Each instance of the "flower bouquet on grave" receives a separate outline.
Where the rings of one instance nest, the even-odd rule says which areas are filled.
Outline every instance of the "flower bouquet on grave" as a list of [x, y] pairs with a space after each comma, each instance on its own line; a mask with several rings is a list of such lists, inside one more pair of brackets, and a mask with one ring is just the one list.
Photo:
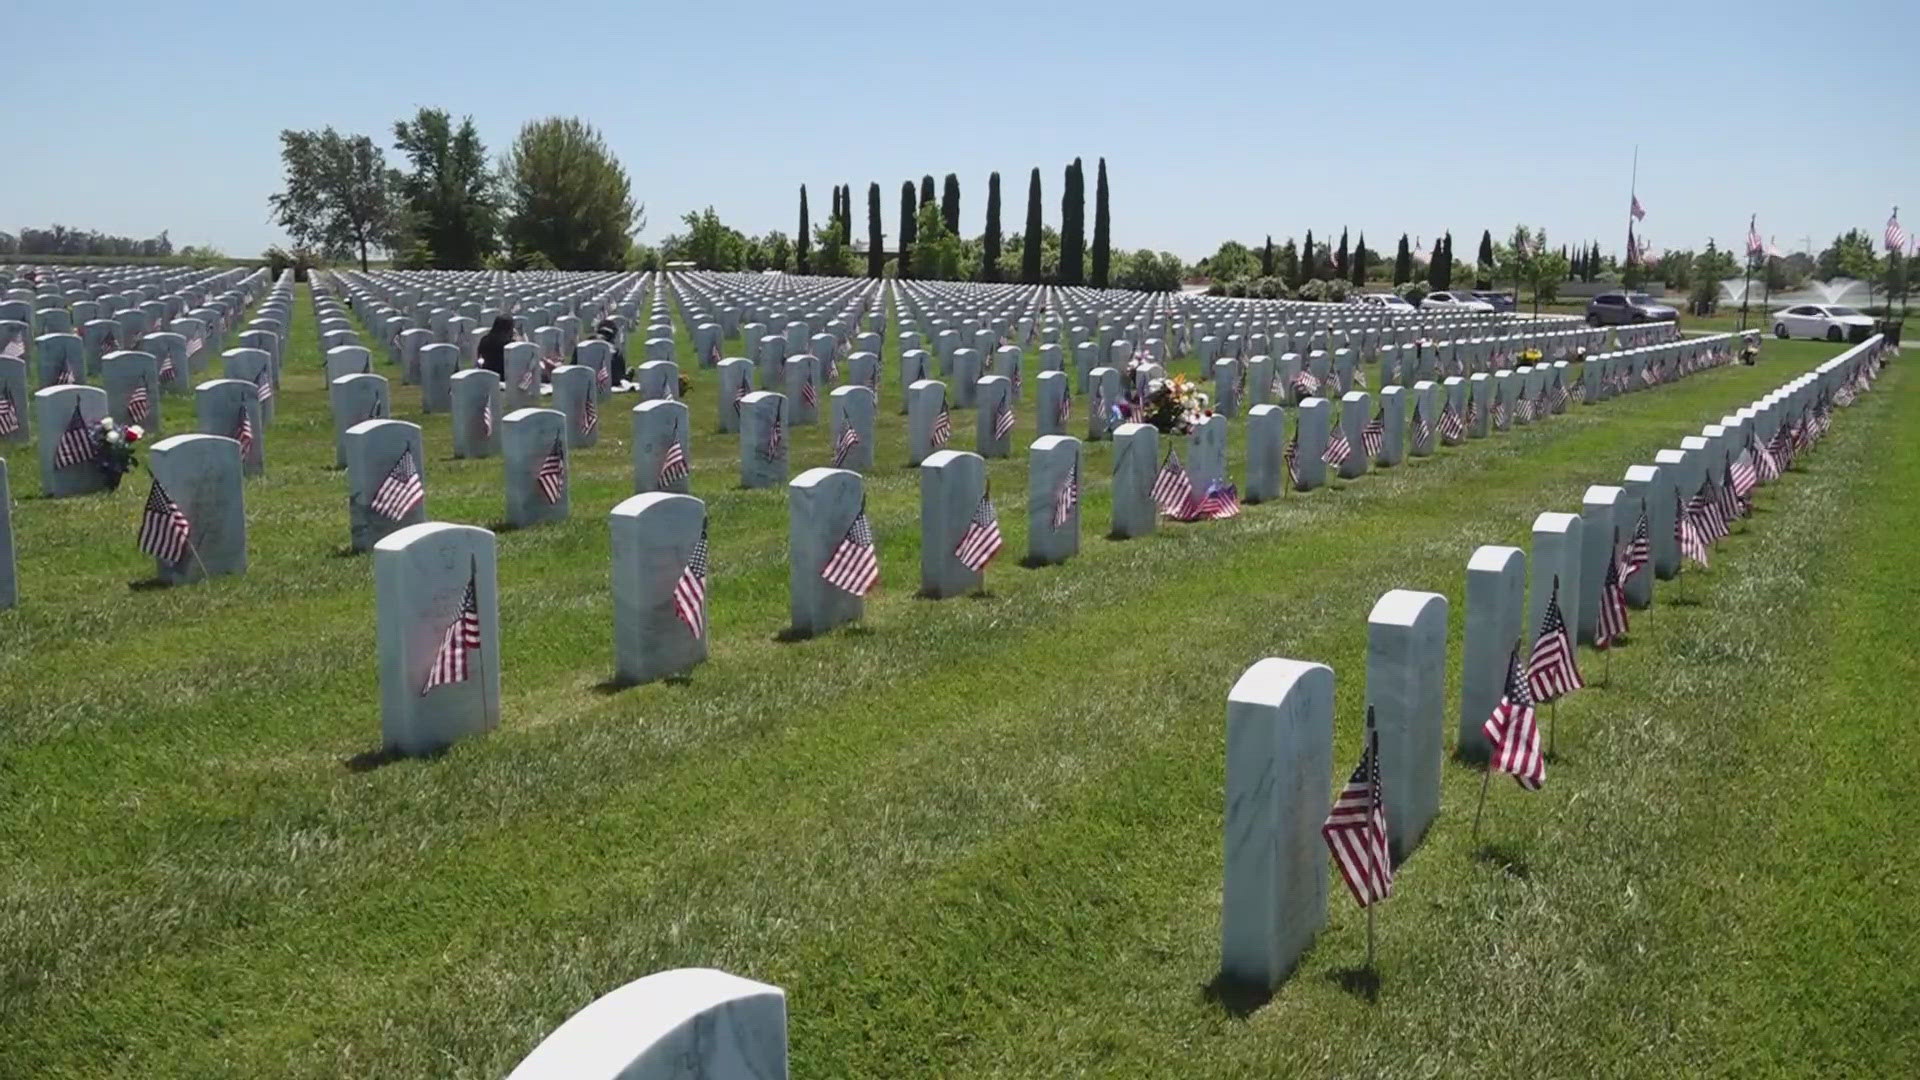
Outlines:
[[1164, 435], [1188, 435], [1197, 423], [1212, 414], [1210, 397], [1184, 375], [1176, 375], [1169, 378], [1156, 378], [1149, 381], [1141, 398], [1139, 422], [1150, 424]]
[[1741, 364], [1748, 366], [1755, 366], [1760, 350], [1760, 342], [1758, 338], [1750, 338], [1745, 341], [1740, 354]]
[[682, 374], [678, 376], [677, 398], [684, 401], [689, 395], [692, 388], [692, 380], [686, 375]]
[[1520, 352], [1517, 359], [1519, 364], [1523, 366], [1534, 366], [1539, 364], [1542, 358], [1542, 352], [1536, 348], [1527, 348]]
[[146, 435], [143, 427], [134, 424], [120, 425], [111, 416], [102, 418], [94, 427], [93, 434], [95, 445], [94, 464], [101, 473], [110, 490], [117, 490], [122, 478], [136, 466], [136, 448]]

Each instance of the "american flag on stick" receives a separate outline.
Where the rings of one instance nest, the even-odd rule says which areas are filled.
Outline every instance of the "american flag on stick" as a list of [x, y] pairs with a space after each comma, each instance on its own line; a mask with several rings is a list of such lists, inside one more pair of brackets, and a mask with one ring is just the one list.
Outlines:
[[369, 509], [397, 522], [424, 503], [424, 487], [411, 447], [405, 449], [381, 482], [369, 504]]
[[[609, 361], [603, 360], [596, 368], [596, 382], [601, 391], [607, 391], [611, 389], [611, 367]], [[671, 391], [668, 396], [671, 397]]]
[[1521, 666], [1517, 643], [1511, 651], [1502, 697], [1484, 723], [1482, 731], [1490, 746], [1489, 770], [1510, 774], [1523, 789], [1537, 790], [1544, 784], [1546, 764], [1542, 751], [1535, 700]]
[[54, 383], [61, 385], [74, 385], [77, 381], [69, 361], [63, 358], [60, 366], [55, 374]]
[[175, 565], [190, 548], [190, 523], [178, 506], [167, 494], [156, 478], [152, 482], [149, 494], [143, 510], [137, 541], [140, 550], [167, 566]]
[[876, 546], [864, 503], [821, 572], [821, 577], [831, 585], [853, 595], [863, 597], [877, 584], [879, 577]]
[[1336, 422], [1332, 426], [1328, 444], [1322, 455], [1322, 462], [1337, 467], [1349, 458], [1352, 452], [1352, 448], [1341, 423]]
[[535, 478], [543, 500], [550, 505], [557, 503], [566, 489], [567, 472], [564, 440], [557, 435], [553, 445], [536, 469]]
[[1888, 220], [1883, 238], [1886, 250], [1890, 253], [1904, 251], [1906, 243], [1907, 236], [1898, 219], [1898, 209], [1896, 205]]
[[1646, 567], [1651, 559], [1649, 514], [1643, 499], [1642, 512], [1624, 553], [1620, 575], [1623, 582]]
[[151, 400], [144, 381], [136, 384], [129, 393], [126, 404], [128, 419], [134, 423], [146, 423], [151, 411]]
[[24, 359], [26, 352], [26, 344], [24, 336], [15, 335], [0, 348], [0, 358], [15, 359]]
[[785, 454], [785, 438], [781, 407], [785, 399], [776, 398], [775, 410], [759, 449], [762, 458], [769, 461], [779, 461]]
[[1004, 395], [996, 405], [993, 416], [992, 433], [995, 439], [1006, 438], [1013, 430], [1017, 421], [1008, 396]]
[[1283, 458], [1290, 486], [1297, 491], [1301, 487], [1301, 482], [1298, 459], [1298, 432], [1297, 428], [1283, 450]]
[[[1745, 515], [1748, 506], [1746, 498], [1739, 490], [1733, 466], [1730, 462], [1723, 469], [1723, 478], [1718, 487], [1720, 510], [1724, 519], [1730, 522]], [[1747, 489], [1751, 490], [1751, 482]]]
[[1747, 448], [1752, 460], [1752, 466], [1758, 480], [1769, 482], [1777, 480], [1780, 474], [1778, 465], [1768, 447], [1761, 445], [1753, 434], [1749, 432]]
[[[1627, 635], [1629, 627], [1628, 613], [1621, 567], [1623, 559], [1609, 557], [1603, 586], [1600, 592], [1595, 645], [1601, 648], [1607, 648]], [[1616, 527], [1613, 551], [1619, 551], [1618, 531]]]
[[239, 442], [243, 461], [251, 455], [255, 438], [252, 422], [244, 405], [239, 408], [235, 432], [235, 438]]
[[1360, 761], [1337, 796], [1320, 832], [1358, 905], [1365, 908], [1391, 895], [1394, 875], [1390, 855], [1378, 758], [1378, 735], [1373, 722], [1373, 708], [1368, 707], [1367, 744]]
[[1383, 451], [1385, 427], [1383, 406], [1362, 428], [1361, 436], [1362, 446], [1369, 461], [1377, 461]]
[[817, 407], [818, 399], [817, 392], [813, 380], [809, 377], [802, 380], [800, 394], [803, 403], [809, 407]]
[[1531, 653], [1527, 671], [1529, 689], [1535, 699], [1550, 701], [1583, 687], [1584, 683], [1577, 669], [1574, 646], [1558, 600], [1559, 577], [1554, 575], [1552, 589], [1541, 628]]
[[529, 362], [524, 368], [521, 375], [516, 381], [519, 390], [523, 393], [530, 393], [534, 388], [537, 378], [538, 370], [533, 362]]
[[1467, 421], [1452, 407], [1450, 399], [1443, 406], [1440, 421], [1440, 432], [1443, 443], [1450, 445], [1457, 445], [1465, 440], [1467, 432]]
[[15, 434], [20, 428], [18, 409], [8, 386], [0, 385], [0, 436]]
[[1491, 421], [1494, 429], [1505, 431], [1508, 427], [1508, 412], [1501, 395], [1496, 388], [1491, 409]]
[[691, 553], [687, 564], [678, 578], [673, 591], [674, 614], [685, 624], [696, 639], [704, 638], [706, 631], [705, 603], [706, 599], [706, 580], [709, 573], [708, 523], [703, 519], [701, 534]]
[[1707, 543], [1694, 517], [1690, 507], [1682, 505], [1680, 497], [1676, 491], [1675, 536], [1683, 559], [1690, 559], [1705, 569], [1709, 565]]
[[1194, 517], [1198, 519], [1224, 519], [1238, 516], [1241, 509], [1235, 485], [1225, 479], [1210, 482], [1205, 494], [1195, 508]]
[[582, 396], [582, 408], [579, 432], [583, 437], [593, 435], [597, 430], [599, 422], [598, 410], [590, 393]]
[[1003, 539], [998, 526], [997, 517], [988, 492], [983, 493], [953, 554], [972, 572], [981, 572], [1003, 545]]
[[481, 631], [477, 595], [477, 566], [471, 573], [458, 611], [449, 626], [430, 667], [426, 681], [421, 691], [423, 697], [438, 686], [466, 682], [472, 675], [469, 653], [481, 647]]
[[273, 401], [275, 394], [275, 389], [272, 383], [270, 370], [263, 367], [260, 372], [255, 382], [255, 390], [258, 399], [262, 404]]
[[832, 465], [836, 468], [842, 467], [853, 449], [859, 445], [861, 440], [855, 425], [849, 419], [844, 425], [835, 443]]
[[1055, 405], [1055, 419], [1056, 427], [1064, 430], [1070, 421], [1072, 401], [1068, 382], [1063, 379], [1060, 381], [1061, 389], [1060, 395]]
[[80, 404], [76, 402], [72, 415], [56, 446], [55, 461], [56, 468], [65, 468], [94, 460], [97, 448], [93, 428], [84, 418]]
[[1702, 485], [1696, 493], [1689, 508], [1699, 522], [1706, 542], [1715, 543], [1729, 534], [1727, 520], [1723, 514], [1717, 488], [1711, 476], [1703, 476]]
[[1174, 448], [1170, 447], [1168, 452], [1150, 490], [1150, 498], [1168, 515], [1177, 516], [1184, 513], [1193, 496], [1191, 481], [1180, 461]]
[[1054, 491], [1052, 514], [1052, 527], [1056, 529], [1065, 527], [1079, 501], [1078, 464], [1077, 459], [1072, 462], [1066, 475]]
[[1416, 397], [1411, 424], [1413, 447], [1417, 452], [1424, 453], [1430, 452], [1434, 429], [1432, 424], [1428, 422], [1420, 406], [1419, 401]]
[[933, 448], [938, 449], [944, 447], [951, 438], [951, 418], [947, 405], [943, 401], [932, 423], [929, 435], [929, 441]]

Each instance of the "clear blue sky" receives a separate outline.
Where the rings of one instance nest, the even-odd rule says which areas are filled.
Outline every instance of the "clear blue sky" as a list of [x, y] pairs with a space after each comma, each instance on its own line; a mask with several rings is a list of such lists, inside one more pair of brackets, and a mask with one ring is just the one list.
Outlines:
[[689, 210], [712, 204], [728, 223], [752, 233], [795, 229], [797, 185], [807, 183], [818, 221], [833, 183], [852, 182], [861, 235], [867, 181], [879, 180], [890, 238], [902, 179], [959, 173], [966, 231], [980, 230], [989, 170], [1002, 172], [1006, 228], [1022, 227], [1028, 169], [1041, 165], [1049, 224], [1057, 224], [1062, 167], [1076, 156], [1109, 161], [1115, 244], [1203, 256], [1224, 239], [1363, 229], [1375, 249], [1449, 228], [1469, 250], [1483, 227], [1545, 226], [1553, 243], [1595, 237], [1610, 251], [1622, 245], [1632, 150], [1638, 142], [1645, 232], [1656, 248], [1740, 243], [1751, 211], [1786, 250], [1858, 224], [1877, 233], [1896, 202], [1911, 232], [1920, 216], [1920, 2], [1746, 3], [1736, 24], [1693, 4], [1331, 3], [1303, 10], [1272, 3], [822, 3], [710, 0], [684, 4], [368, 2], [233, 4], [183, 0], [168, 5], [21, 4], [6, 17], [10, 114], [0, 186], [0, 229], [52, 223], [215, 246], [250, 256], [280, 239], [265, 202], [279, 184], [278, 131], [329, 125], [391, 143], [391, 123], [423, 104], [471, 114], [496, 154], [527, 119], [576, 113], [599, 126], [628, 169], [655, 243]]

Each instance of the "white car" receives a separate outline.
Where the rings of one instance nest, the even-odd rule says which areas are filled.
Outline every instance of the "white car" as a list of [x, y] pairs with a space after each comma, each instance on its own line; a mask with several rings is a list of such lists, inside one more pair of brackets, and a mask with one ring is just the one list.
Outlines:
[[1780, 339], [1801, 338], [1835, 341], [1861, 341], [1872, 335], [1875, 324], [1874, 320], [1853, 308], [1836, 305], [1803, 304], [1790, 307], [1774, 313], [1772, 317], [1774, 334]]
[[1355, 297], [1354, 302], [1364, 306], [1392, 313], [1402, 314], [1415, 313], [1418, 309], [1404, 298], [1392, 293], [1367, 293]]
[[1490, 313], [1495, 310], [1491, 304], [1473, 297], [1469, 291], [1438, 291], [1430, 293], [1422, 300], [1419, 310], [1461, 313]]

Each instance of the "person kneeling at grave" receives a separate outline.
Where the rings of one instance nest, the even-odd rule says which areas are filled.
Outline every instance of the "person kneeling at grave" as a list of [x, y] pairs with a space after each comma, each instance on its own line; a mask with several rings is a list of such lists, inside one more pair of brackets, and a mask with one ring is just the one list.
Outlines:
[[506, 315], [498, 315], [494, 320], [491, 328], [477, 343], [476, 351], [481, 366], [505, 380], [504, 348], [514, 340], [515, 327], [513, 319]]
[[610, 345], [609, 372], [612, 383], [617, 385], [627, 381], [628, 373], [624, 355], [617, 343], [618, 327], [612, 319], [602, 319], [596, 327], [596, 336]]

